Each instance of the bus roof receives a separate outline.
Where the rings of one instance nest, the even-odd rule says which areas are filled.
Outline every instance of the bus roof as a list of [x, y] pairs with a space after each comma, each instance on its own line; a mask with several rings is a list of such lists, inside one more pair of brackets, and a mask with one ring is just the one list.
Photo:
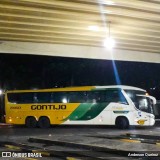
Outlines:
[[42, 89], [37, 89], [21, 90], [13, 90], [7, 91], [7, 93], [11, 93], [15, 92], [13, 93], [20, 92], [45, 92], [49, 91], [47, 92], [54, 91], [76, 91], [74, 90], [78, 91], [82, 91], [84, 90], [86, 91], [99, 89], [116, 88], [128, 90], [137, 90], [146, 92], [146, 90], [141, 89], [141, 88], [129, 86], [123, 85], [111, 85], [107, 86], [88, 86], [70, 87], [58, 88]]
[[99, 88], [118, 88], [126, 90], [137, 90], [146, 92], [146, 90], [136, 87], [124, 85], [111, 85], [109, 86], [96, 86], [97, 90]]

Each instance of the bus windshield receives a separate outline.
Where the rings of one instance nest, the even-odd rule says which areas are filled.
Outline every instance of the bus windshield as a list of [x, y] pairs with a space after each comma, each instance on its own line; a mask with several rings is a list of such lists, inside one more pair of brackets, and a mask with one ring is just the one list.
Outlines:
[[146, 93], [147, 92], [140, 91], [136, 92], [138, 91], [127, 91], [126, 89], [125, 93], [126, 92], [128, 96], [129, 96], [136, 107], [136, 108], [140, 110], [148, 113], [152, 113], [153, 115], [153, 110], [154, 106], [153, 106], [154, 104], [152, 99], [145, 95]]
[[149, 97], [136, 95], [136, 100], [135, 105], [137, 108], [138, 109], [145, 112], [150, 113], [154, 114], [153, 113], [153, 103], [151, 99]]

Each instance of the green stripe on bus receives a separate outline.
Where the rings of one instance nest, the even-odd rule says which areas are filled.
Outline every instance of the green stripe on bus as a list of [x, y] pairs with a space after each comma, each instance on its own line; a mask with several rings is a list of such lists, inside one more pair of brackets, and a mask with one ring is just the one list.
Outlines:
[[106, 107], [106, 105], [107, 107], [109, 103], [96, 103], [98, 104], [93, 104], [91, 108], [89, 108], [91, 109], [87, 111], [85, 115], [82, 115], [84, 116], [78, 119], [79, 120], [89, 120], [94, 118], [98, 116]]
[[94, 118], [100, 114], [109, 103], [86, 103], [84, 104], [80, 104], [77, 109], [73, 112], [71, 114], [68, 118], [67, 116], [67, 119], [72, 120], [89, 120]]
[[90, 110], [91, 106], [92, 108], [92, 103], [84, 103], [80, 104], [65, 120], [69, 119], [70, 120], [77, 120], [83, 116], [85, 114], [86, 114], [87, 111]]

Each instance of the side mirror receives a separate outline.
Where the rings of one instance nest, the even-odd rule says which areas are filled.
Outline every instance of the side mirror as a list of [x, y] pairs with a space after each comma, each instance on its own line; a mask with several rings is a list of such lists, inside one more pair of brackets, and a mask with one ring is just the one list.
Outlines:
[[149, 96], [149, 98], [151, 98], [153, 102], [154, 106], [156, 103], [156, 98], [152, 96]]

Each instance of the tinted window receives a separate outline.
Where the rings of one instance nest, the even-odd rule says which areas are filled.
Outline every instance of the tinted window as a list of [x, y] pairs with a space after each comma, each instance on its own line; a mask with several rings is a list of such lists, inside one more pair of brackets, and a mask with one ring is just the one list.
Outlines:
[[71, 103], [85, 103], [87, 99], [87, 96], [85, 91], [83, 92], [84, 91], [79, 91], [77, 92], [69, 92], [68, 95], [68, 102]]
[[91, 92], [87, 92], [87, 101], [88, 103], [92, 103], [101, 102], [102, 92], [100, 91], [89, 91]]
[[39, 92], [35, 94], [35, 99], [34, 97], [35, 102], [40, 103], [50, 103], [51, 101], [51, 93], [49, 92]]
[[68, 103], [67, 92], [55, 92], [51, 93], [51, 102], [54, 103]]
[[87, 93], [88, 97], [87, 95], [87, 102], [93, 102], [93, 103], [97, 102], [101, 103], [102, 102], [115, 102], [128, 104], [124, 96], [121, 91], [122, 90], [103, 90], [99, 91], [92, 91]]
[[101, 94], [101, 101], [104, 102], [119, 102], [116, 100], [120, 99], [117, 97], [119, 97], [117, 91], [109, 90], [105, 90], [107, 91], [103, 91]]
[[110, 102], [123, 103], [127, 104], [127, 102], [121, 91], [121, 90], [99, 90], [94, 91], [87, 91], [69, 92], [46, 92], [28, 93], [10, 93], [8, 94], [8, 98], [9, 102], [16, 103], [57, 103], [97, 103]]
[[33, 103], [34, 99], [33, 96], [34, 98], [34, 93], [8, 93], [8, 101], [12, 103], [23, 103], [21, 104], [26, 103]]
[[124, 96], [121, 91], [122, 90], [106, 90], [104, 94], [104, 98], [103, 96], [104, 99], [102, 99], [106, 102], [111, 102], [126, 103], [127, 105], [127, 102]]

